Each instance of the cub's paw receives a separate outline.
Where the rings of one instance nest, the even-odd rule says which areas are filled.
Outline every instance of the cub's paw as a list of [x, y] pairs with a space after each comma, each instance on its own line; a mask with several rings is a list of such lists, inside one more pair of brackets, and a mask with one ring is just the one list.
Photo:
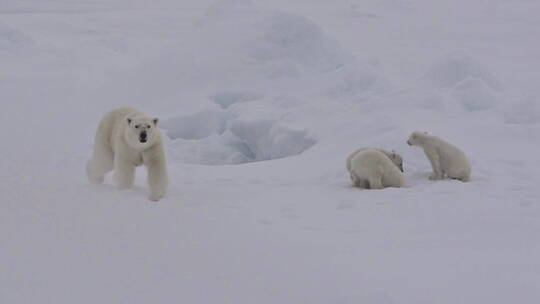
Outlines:
[[163, 194], [151, 193], [148, 198], [151, 201], [155, 201], [153, 202], [160, 200], [163, 196]]
[[133, 184], [127, 183], [116, 183], [116, 185], [115, 185], [118, 190], [124, 190], [131, 189], [133, 186]]
[[440, 180], [444, 178], [439, 174], [433, 173], [431, 175], [430, 173], [429, 180]]
[[92, 176], [88, 175], [88, 178], [91, 183], [96, 184], [102, 184], [104, 181], [104, 176]]

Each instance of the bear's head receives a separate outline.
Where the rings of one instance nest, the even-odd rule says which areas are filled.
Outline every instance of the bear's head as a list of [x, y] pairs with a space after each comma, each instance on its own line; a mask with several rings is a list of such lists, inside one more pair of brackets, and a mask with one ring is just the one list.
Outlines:
[[393, 163], [399, 168], [401, 172], [404, 172], [403, 165], [403, 160], [401, 156], [394, 151], [392, 151], [391, 155], [390, 153], [390, 158]]
[[138, 117], [127, 117], [125, 123], [128, 125], [125, 129], [125, 138], [128, 144], [133, 148], [139, 150], [143, 150], [153, 145], [159, 136], [159, 132], [157, 126], [158, 122], [158, 118]]
[[426, 137], [427, 133], [428, 132], [424, 132], [416, 131], [410, 135], [408, 141], [407, 139], [407, 144], [411, 146], [417, 146], [422, 144], [424, 138]]

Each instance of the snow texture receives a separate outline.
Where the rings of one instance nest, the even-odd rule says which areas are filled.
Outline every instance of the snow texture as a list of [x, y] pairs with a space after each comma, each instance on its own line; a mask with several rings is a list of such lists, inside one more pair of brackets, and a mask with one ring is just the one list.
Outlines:
[[[29, 0], [0, 2], [0, 118], [5, 128], [0, 146], [0, 304], [61, 303], [386, 303], [447, 304], [464, 303], [539, 303], [540, 299], [540, 242], [540, 179], [536, 171], [540, 167], [539, 44], [540, 2], [525, 0], [468, 1], [464, 0], [338, 0], [334, 1], [236, 0], [129, 0], [62, 1]], [[128, 105], [160, 118], [169, 162], [170, 185], [167, 195], [157, 203], [147, 202], [145, 171], [139, 170], [132, 191], [118, 191], [107, 176], [103, 185], [89, 184], [84, 172], [99, 118], [111, 109]], [[344, 165], [347, 155], [361, 147], [375, 147], [399, 153], [404, 159], [405, 187], [368, 191], [352, 187]], [[406, 145], [407, 136], [414, 130], [428, 131], [460, 147], [470, 159], [473, 173], [471, 182], [427, 180], [431, 169], [422, 151]]]

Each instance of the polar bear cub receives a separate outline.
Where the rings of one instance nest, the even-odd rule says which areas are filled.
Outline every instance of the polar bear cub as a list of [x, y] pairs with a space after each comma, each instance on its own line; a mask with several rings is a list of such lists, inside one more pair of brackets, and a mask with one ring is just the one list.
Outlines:
[[404, 183], [402, 172], [402, 164], [401, 157], [395, 153], [390, 153], [380, 149], [368, 148], [358, 150], [349, 156], [347, 160], [347, 165], [353, 184], [358, 187], [368, 189], [381, 189], [387, 187], [402, 187]]
[[96, 131], [93, 154], [87, 163], [87, 174], [90, 181], [94, 183], [103, 183], [105, 174], [114, 170], [113, 179], [118, 188], [123, 189], [133, 187], [135, 172], [135, 167], [144, 164], [148, 171], [149, 199], [156, 202], [165, 194], [168, 184], [168, 179], [165, 153], [157, 118], [151, 118], [134, 108], [118, 108], [108, 113], [102, 118]]
[[470, 181], [471, 171], [470, 163], [464, 152], [455, 146], [435, 136], [430, 135], [424, 132], [414, 131], [406, 142], [412, 146], [420, 146], [424, 151], [431, 164], [433, 171], [429, 178], [431, 180], [438, 180], [443, 179], [446, 177], [460, 180], [464, 182]]
[[349, 173], [351, 172], [351, 161], [354, 156], [358, 153], [367, 149], [373, 149], [378, 151], [384, 154], [399, 168], [401, 172], [404, 172], [403, 167], [403, 160], [401, 156], [395, 152], [394, 151], [390, 152], [383, 149], [375, 148], [360, 148], [349, 155], [346, 161], [346, 167]]

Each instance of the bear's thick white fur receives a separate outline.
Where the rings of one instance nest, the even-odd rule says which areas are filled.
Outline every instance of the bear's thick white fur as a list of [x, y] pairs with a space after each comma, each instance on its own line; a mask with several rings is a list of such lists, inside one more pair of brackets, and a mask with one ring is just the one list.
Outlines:
[[381, 189], [387, 187], [402, 187], [404, 183], [403, 176], [398, 166], [392, 161], [388, 155], [379, 149], [365, 148], [357, 151], [350, 156], [347, 160], [347, 165], [353, 184], [358, 187], [368, 189]]
[[422, 147], [431, 164], [433, 171], [429, 178], [431, 180], [438, 180], [446, 178], [458, 179], [464, 182], [470, 181], [471, 172], [471, 168], [469, 160], [463, 151], [451, 144], [435, 136], [430, 135], [424, 132], [419, 132], [417, 131], [412, 133], [407, 141], [409, 145]]
[[168, 179], [164, 147], [160, 131], [157, 125], [158, 121], [156, 118], [152, 119], [140, 111], [127, 107], [114, 110], [106, 114], [100, 121], [95, 137], [93, 154], [87, 163], [87, 174], [90, 181], [94, 183], [103, 183], [105, 174], [114, 170], [113, 177], [115, 184], [121, 189], [133, 187], [136, 166], [145, 165], [148, 171], [149, 199], [156, 202], [165, 194], [168, 184]]
[[403, 160], [401, 156], [395, 152], [394, 151], [390, 152], [383, 149], [377, 148], [373, 148], [366, 147], [358, 149], [349, 155], [346, 161], [346, 167], [349, 173], [351, 172], [351, 161], [354, 156], [358, 153], [367, 149], [373, 149], [378, 151], [384, 154], [399, 168], [401, 172], [405, 172], [403, 170]]

